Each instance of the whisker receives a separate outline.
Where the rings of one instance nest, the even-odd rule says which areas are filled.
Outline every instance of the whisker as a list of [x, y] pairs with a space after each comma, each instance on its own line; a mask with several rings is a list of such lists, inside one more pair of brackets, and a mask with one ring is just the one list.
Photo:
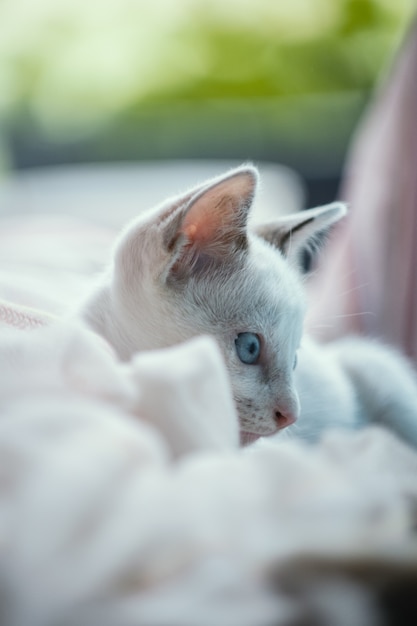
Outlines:
[[[355, 269], [352, 269], [343, 273], [339, 275], [340, 282], [343, 283], [349, 280], [359, 272]], [[351, 292], [353, 292], [362, 288], [370, 285], [369, 281], [352, 287], [351, 290], [347, 290], [346, 292], [340, 292], [335, 294], [336, 297], [345, 295]], [[312, 270], [309, 274], [309, 279], [315, 278], [315, 277], [320, 274], [320, 268]]]
[[368, 287], [370, 283], [368, 282], [367, 282], [355, 286], [342, 292], [337, 293], [336, 296], [337, 297], [345, 296], [355, 292], [356, 291], [357, 291], [364, 288], [364, 287]]
[[332, 316], [337, 319], [352, 317], [356, 317], [368, 315], [375, 317], [376, 317], [376, 313], [373, 311], [362, 311], [364, 312], [349, 313], [336, 315]]
[[333, 320], [337, 320], [347, 318], [351, 318], [369, 316], [376, 318], [377, 314], [373, 311], [361, 311], [363, 312], [348, 313], [340, 314], [336, 314], [329, 317], [327, 322], [324, 321], [320, 323], [316, 323], [312, 325], [308, 325], [311, 330], [323, 328], [330, 328], [334, 327], [334, 323], [332, 323]]

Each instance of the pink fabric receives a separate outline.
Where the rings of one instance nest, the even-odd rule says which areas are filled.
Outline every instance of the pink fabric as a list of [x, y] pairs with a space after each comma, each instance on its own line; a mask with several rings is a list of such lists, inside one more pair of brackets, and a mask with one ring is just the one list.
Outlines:
[[350, 218], [339, 228], [331, 242], [311, 286], [312, 306], [309, 322], [310, 327], [315, 334], [326, 340], [351, 332], [379, 337], [403, 350], [416, 360], [417, 356], [417, 173], [417, 83], [416, 79], [417, 55], [417, 32], [414, 28], [402, 49], [387, 81], [375, 100], [357, 133], [347, 164], [342, 196], [348, 201], [351, 211]]
[[54, 316], [48, 314], [37, 310], [4, 301], [0, 301], [0, 326], [2, 325], [11, 326], [23, 330], [37, 328], [45, 325], [54, 320]]

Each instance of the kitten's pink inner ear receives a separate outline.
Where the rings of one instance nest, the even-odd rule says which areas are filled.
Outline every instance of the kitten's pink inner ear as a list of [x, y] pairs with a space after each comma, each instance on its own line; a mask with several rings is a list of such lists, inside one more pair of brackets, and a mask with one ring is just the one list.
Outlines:
[[197, 227], [195, 224], [191, 224], [183, 230], [185, 234], [189, 240], [193, 240], [197, 232]]
[[198, 245], [202, 246], [218, 238], [223, 228], [229, 225], [230, 216], [226, 215], [226, 208], [230, 201], [226, 198], [214, 198], [212, 203], [209, 199], [201, 198], [192, 207], [184, 219], [181, 229], [189, 242]]
[[203, 246], [212, 242], [228, 232], [245, 227], [247, 212], [253, 198], [256, 180], [253, 174], [249, 172], [242, 172], [223, 181], [203, 192], [199, 197], [191, 201], [191, 205], [182, 223], [181, 230], [190, 243]]

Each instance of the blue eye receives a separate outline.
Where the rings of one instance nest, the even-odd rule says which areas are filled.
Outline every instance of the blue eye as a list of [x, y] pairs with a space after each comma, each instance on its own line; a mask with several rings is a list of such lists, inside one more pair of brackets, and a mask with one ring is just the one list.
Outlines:
[[235, 341], [236, 351], [239, 358], [244, 364], [253, 365], [257, 363], [259, 359], [261, 347], [260, 337], [256, 334], [251, 332], [245, 332], [243, 333], [239, 333]]

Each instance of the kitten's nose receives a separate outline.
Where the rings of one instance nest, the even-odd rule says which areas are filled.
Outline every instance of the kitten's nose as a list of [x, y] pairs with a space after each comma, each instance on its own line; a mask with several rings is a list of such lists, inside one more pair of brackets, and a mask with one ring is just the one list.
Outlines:
[[274, 418], [279, 430], [283, 429], [289, 426], [295, 422], [298, 416], [288, 411], [284, 413], [280, 411], [275, 411]]
[[298, 398], [294, 396], [289, 402], [285, 404], [280, 402], [279, 405], [275, 410], [274, 419], [276, 423], [279, 430], [283, 429], [289, 426], [294, 423], [297, 419], [299, 414], [299, 405]]

